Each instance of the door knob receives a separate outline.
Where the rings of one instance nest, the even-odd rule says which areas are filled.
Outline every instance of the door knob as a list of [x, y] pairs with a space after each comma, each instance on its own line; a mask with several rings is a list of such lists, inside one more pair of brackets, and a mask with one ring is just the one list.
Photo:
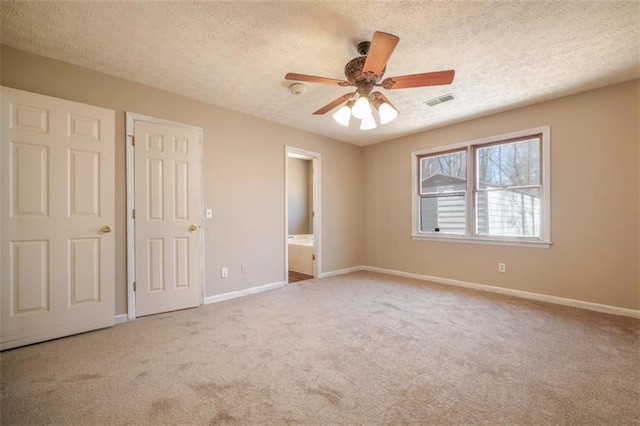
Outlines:
[[198, 229], [197, 225], [193, 224], [192, 223], [189, 227], [189, 231], [196, 231]]
[[108, 233], [112, 231], [112, 227], [111, 229], [110, 225], [104, 225], [101, 229], [102, 232], [104, 233]]

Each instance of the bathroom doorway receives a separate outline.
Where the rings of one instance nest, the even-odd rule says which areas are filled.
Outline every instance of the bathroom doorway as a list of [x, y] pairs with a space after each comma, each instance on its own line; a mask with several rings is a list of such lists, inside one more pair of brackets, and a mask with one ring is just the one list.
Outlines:
[[320, 154], [302, 149], [286, 146], [285, 151], [285, 279], [288, 284], [319, 277], [320, 271], [321, 237], [320, 228], [321, 219], [320, 210]]

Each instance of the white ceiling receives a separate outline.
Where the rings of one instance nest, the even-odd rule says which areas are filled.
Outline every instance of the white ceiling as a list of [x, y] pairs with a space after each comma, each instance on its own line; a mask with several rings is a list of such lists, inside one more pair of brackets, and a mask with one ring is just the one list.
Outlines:
[[[0, 2], [3, 44], [191, 97], [230, 109], [353, 144], [366, 145], [491, 113], [640, 77], [640, 1], [571, 1], [553, 2], [531, 1], [467, 1], [445, 2], [418, 1], [268, 2], [4, 2]], [[401, 39], [387, 66], [385, 77], [452, 69], [457, 71], [452, 85], [383, 91], [401, 112], [396, 121], [369, 131], [360, 131], [353, 119], [350, 129], [337, 125], [330, 115], [314, 116], [312, 112], [352, 89], [306, 82], [307, 92], [303, 97], [290, 95], [284, 75], [291, 72], [343, 79], [344, 64], [358, 55], [355, 46], [359, 41], [370, 40], [375, 30], [395, 34]], [[451, 92], [457, 99], [435, 107], [425, 106], [424, 101]]]

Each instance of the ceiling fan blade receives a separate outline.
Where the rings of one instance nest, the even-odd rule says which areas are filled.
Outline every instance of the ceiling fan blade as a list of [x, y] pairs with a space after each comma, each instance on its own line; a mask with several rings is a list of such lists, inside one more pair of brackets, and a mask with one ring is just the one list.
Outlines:
[[367, 58], [363, 67], [363, 73], [370, 73], [376, 76], [380, 76], [388, 60], [395, 48], [399, 40], [398, 36], [382, 32], [375, 32], [367, 55]]
[[384, 79], [380, 85], [386, 89], [397, 89], [430, 86], [451, 84], [455, 74], [455, 70], [443, 71], [393, 77]]
[[307, 75], [294, 73], [288, 73], [285, 77], [286, 80], [292, 80], [309, 82], [326, 84], [342, 86], [349, 86], [353, 84], [345, 80], [341, 80], [321, 77]]
[[350, 94], [346, 94], [336, 99], [313, 113], [315, 115], [320, 115], [324, 114], [350, 99], [353, 95], [351, 92]]

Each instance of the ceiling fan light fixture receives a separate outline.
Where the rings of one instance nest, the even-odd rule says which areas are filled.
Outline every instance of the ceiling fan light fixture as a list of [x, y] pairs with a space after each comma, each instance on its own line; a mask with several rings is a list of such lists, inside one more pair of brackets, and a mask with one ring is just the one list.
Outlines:
[[383, 102], [378, 108], [380, 119], [381, 124], [386, 124], [390, 122], [395, 119], [398, 115], [398, 111], [386, 102]]
[[360, 119], [363, 119], [368, 116], [371, 116], [371, 106], [367, 97], [362, 96], [357, 99], [354, 105], [352, 111], [353, 116]]
[[349, 125], [350, 120], [352, 112], [350, 106], [347, 104], [342, 107], [335, 113], [333, 115], [334, 120], [338, 123], [346, 127], [350, 126]]
[[371, 130], [376, 128], [377, 126], [374, 118], [372, 114], [371, 113], [363, 117], [361, 121], [360, 130]]

